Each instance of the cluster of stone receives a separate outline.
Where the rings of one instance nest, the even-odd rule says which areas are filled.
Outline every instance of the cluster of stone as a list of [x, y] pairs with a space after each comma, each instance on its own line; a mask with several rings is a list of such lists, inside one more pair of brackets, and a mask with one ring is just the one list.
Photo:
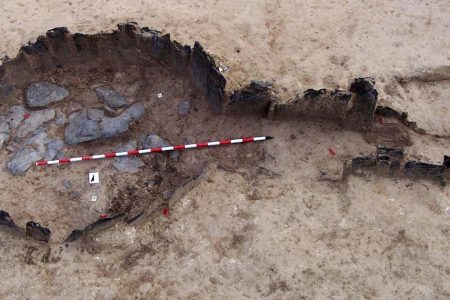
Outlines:
[[37, 81], [28, 86], [25, 92], [27, 108], [23, 106], [14, 106], [4, 115], [0, 117], [0, 149], [8, 144], [7, 148], [12, 154], [7, 163], [8, 170], [14, 175], [22, 175], [38, 160], [50, 160], [64, 157], [63, 150], [66, 144], [73, 144], [114, 137], [128, 131], [131, 123], [140, 119], [145, 112], [144, 106], [140, 103], [129, 104], [128, 99], [108, 87], [98, 87], [96, 91], [101, 102], [116, 115], [111, 117], [107, 115], [103, 109], [89, 108], [73, 113], [69, 117], [64, 140], [49, 138], [47, 131], [49, 122], [52, 121], [59, 126], [66, 124], [66, 116], [59, 110], [47, 107], [66, 98], [71, 95], [67, 89], [45, 81]]

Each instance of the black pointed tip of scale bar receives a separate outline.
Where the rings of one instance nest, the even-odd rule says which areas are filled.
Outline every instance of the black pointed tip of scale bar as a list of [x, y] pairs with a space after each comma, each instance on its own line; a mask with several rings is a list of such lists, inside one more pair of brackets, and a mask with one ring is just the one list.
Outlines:
[[270, 140], [274, 138], [275, 137], [270, 136], [266, 136], [266, 140]]

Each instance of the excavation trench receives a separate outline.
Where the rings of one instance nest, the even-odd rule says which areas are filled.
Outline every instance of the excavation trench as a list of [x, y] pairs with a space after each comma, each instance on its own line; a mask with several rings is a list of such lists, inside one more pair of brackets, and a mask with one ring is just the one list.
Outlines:
[[[140, 28], [134, 23], [120, 24], [116, 32], [93, 35], [71, 34], [64, 28], [53, 29], [34, 43], [23, 47], [17, 57], [0, 66], [0, 92], [2, 121], [9, 127], [5, 133], [1, 157], [11, 171], [11, 161], [24, 149], [38, 156], [49, 151], [50, 141], [64, 141], [63, 146], [55, 150], [54, 157], [73, 157], [144, 148], [150, 135], [156, 135], [167, 144], [182, 144], [248, 136], [270, 135], [262, 125], [264, 119], [300, 121], [324, 120], [340, 127], [357, 131], [367, 131], [372, 129], [377, 100], [373, 79], [357, 78], [348, 91], [310, 90], [286, 103], [276, 98], [276, 89], [271, 83], [254, 81], [237, 91], [227, 91], [225, 78], [212, 57], [197, 43], [191, 48], [170, 40], [170, 36], [145, 28]], [[4, 214], [1, 225], [23, 237], [24, 231], [20, 228], [30, 219], [52, 230], [52, 242], [74, 241], [95, 228], [115, 219], [131, 222], [143, 216], [169, 217], [170, 211], [169, 202], [173, 195], [196, 180], [208, 165], [215, 164], [231, 169], [255, 169], [267, 157], [263, 145], [256, 144], [234, 145], [211, 149], [189, 150], [174, 154], [149, 154], [132, 160], [133, 173], [123, 160], [91, 161], [74, 164], [38, 167], [32, 166], [16, 174], [2, 170], [2, 200], [0, 209], [9, 212], [11, 220]], [[31, 85], [37, 82], [54, 85], [67, 91], [63, 98], [43, 104], [31, 105], [27, 94]], [[27, 233], [40, 240], [46, 240], [40, 228], [30, 227]], [[102, 98], [99, 88], [115, 92], [112, 103]], [[89, 172], [99, 172], [100, 184], [89, 184], [88, 177]], [[49, 115], [43, 122], [34, 120], [41, 115]], [[16, 120], [9, 120], [13, 110]], [[25, 200], [23, 195], [34, 195]], [[15, 163], [20, 165], [20, 156]]]

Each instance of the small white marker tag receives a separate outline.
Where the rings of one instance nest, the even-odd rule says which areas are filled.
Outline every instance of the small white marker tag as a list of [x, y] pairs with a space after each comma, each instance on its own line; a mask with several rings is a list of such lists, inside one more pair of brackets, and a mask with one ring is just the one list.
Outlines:
[[219, 71], [222, 72], [223, 72], [223, 71], [222, 67], [219, 67]]
[[89, 181], [91, 184], [98, 183], [99, 183], [99, 173], [89, 173]]
[[158, 93], [157, 96], [158, 98], [162, 98], [163, 94], [162, 96], [162, 93]]
[[91, 198], [91, 200], [92, 202], [96, 202], [97, 200], [97, 196], [93, 195]]

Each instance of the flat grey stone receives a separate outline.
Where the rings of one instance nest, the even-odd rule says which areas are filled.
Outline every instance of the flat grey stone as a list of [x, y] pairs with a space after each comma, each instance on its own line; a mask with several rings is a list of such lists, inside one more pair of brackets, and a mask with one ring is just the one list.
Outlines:
[[142, 103], [138, 102], [130, 106], [126, 111], [131, 115], [132, 119], [137, 121], [138, 120], [142, 117], [145, 112], [145, 109]]
[[36, 131], [34, 135], [24, 141], [23, 145], [28, 146], [33, 146], [41, 153], [45, 153], [46, 151], [46, 146], [50, 141], [50, 140], [46, 131], [41, 129], [37, 131]]
[[[171, 146], [167, 142], [157, 135], [151, 133], [147, 135], [142, 135], [140, 138], [140, 144], [141, 149], [154, 148]], [[174, 151], [170, 151], [170, 158], [174, 160], [178, 160], [181, 154], [180, 151], [176, 150]]]
[[80, 193], [75, 191], [73, 191], [69, 193], [69, 198], [72, 200], [76, 199], [80, 197]]
[[18, 127], [24, 119], [24, 116], [27, 112], [26, 108], [22, 106], [12, 106], [9, 110], [5, 117], [5, 121], [7, 121], [10, 127], [14, 129]]
[[69, 189], [73, 186], [72, 185], [70, 181], [68, 180], [63, 180], [62, 185], [65, 187], [63, 188]]
[[36, 111], [32, 112], [30, 116], [25, 120], [22, 123], [18, 129], [16, 133], [16, 136], [20, 138], [24, 138], [25, 137], [30, 133], [36, 130], [38, 127], [51, 120], [55, 117], [55, 110], [53, 109], [45, 109], [47, 110]]
[[58, 152], [64, 148], [64, 142], [61, 140], [52, 140], [47, 144], [47, 148], [44, 155], [44, 159], [47, 160], [52, 160], [57, 156]]
[[178, 113], [181, 115], [186, 115], [188, 114], [190, 110], [190, 106], [191, 104], [189, 99], [187, 99], [182, 101], [181, 101], [178, 106]]
[[100, 138], [110, 138], [118, 135], [125, 132], [129, 130], [129, 125], [132, 119], [131, 115], [127, 112], [125, 110], [122, 114], [114, 118], [106, 117], [103, 118], [99, 125], [100, 131]]
[[101, 101], [105, 103], [109, 107], [114, 109], [123, 107], [128, 105], [128, 103], [127, 98], [126, 98], [108, 87], [99, 87], [95, 89], [95, 90]]
[[45, 81], [41, 81], [39, 82], [35, 82], [29, 85], [26, 92], [26, 101], [28, 106], [34, 108], [38, 107], [42, 108], [47, 106], [52, 103], [60, 101], [69, 96], [69, 92], [67, 89]]
[[102, 120], [105, 116], [105, 112], [103, 110], [94, 108], [88, 108], [87, 110], [87, 114], [89, 119], [94, 121], [98, 121]]
[[43, 158], [42, 154], [30, 147], [25, 147], [17, 152], [8, 162], [7, 165], [8, 170], [14, 175], [21, 175], [25, 173], [32, 165], [34, 163], [39, 160]]
[[[142, 160], [136, 157], [120, 157], [115, 159], [114, 166], [118, 171], [130, 173], [135, 173], [139, 171], [139, 168], [145, 165], [142, 161]], [[137, 147], [137, 141], [133, 139], [134, 140], [131, 140], [127, 143], [120, 147], [118, 147], [117, 152], [124, 152], [130, 150], [136, 149]]]
[[75, 144], [94, 140], [98, 138], [99, 134], [98, 125], [96, 121], [90, 120], [88, 119], [86, 110], [84, 110], [73, 114], [69, 116], [69, 124], [65, 132], [65, 142], [68, 144]]
[[135, 173], [139, 171], [139, 168], [144, 166], [146, 164], [139, 159], [140, 158], [132, 157], [120, 157], [122, 158], [117, 158], [117, 159], [114, 163], [114, 167], [119, 171], [129, 173]]
[[136, 139], [132, 139], [127, 142], [122, 144], [121, 146], [117, 147], [117, 152], [124, 152], [130, 150], [137, 149], [138, 144]]

